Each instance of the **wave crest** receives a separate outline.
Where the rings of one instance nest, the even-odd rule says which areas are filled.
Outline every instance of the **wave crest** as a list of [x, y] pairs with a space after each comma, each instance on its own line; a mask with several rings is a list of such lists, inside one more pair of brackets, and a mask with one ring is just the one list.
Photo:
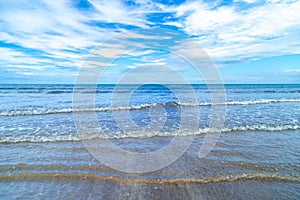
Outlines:
[[[74, 142], [84, 140], [90, 140], [100, 138], [117, 139], [134, 138], [138, 138], [161, 137], [187, 136], [196, 135], [200, 135], [209, 133], [213, 134], [214, 132], [209, 128], [200, 128], [196, 131], [184, 131], [176, 130], [168, 132], [166, 131], [149, 133], [149, 132], [134, 134], [127, 135], [122, 132], [114, 132], [107, 134], [103, 135], [102, 133], [91, 133], [84, 135], [71, 134], [57, 135], [33, 135], [33, 134], [14, 136], [0, 136], [0, 143], [27, 143], [25, 142], [32, 143], [55, 142]], [[300, 130], [300, 125], [297, 124], [293, 125], [281, 125], [277, 126], [265, 125], [253, 125], [226, 127], [220, 130], [222, 134], [223, 133], [239, 132], [252, 131], [281, 131], [296, 130]]]
[[239, 101], [223, 102], [219, 103], [205, 102], [171, 102], [163, 103], [143, 104], [127, 106], [106, 107], [86, 108], [61, 108], [57, 109], [49, 108], [42, 108], [23, 110], [8, 110], [0, 111], [0, 116], [25, 116], [36, 115], [59, 114], [66, 113], [81, 112], [106, 112], [113, 111], [132, 110], [136, 110], [154, 107], [161, 106], [191, 106], [189, 107], [196, 106], [210, 106], [217, 105], [215, 106], [221, 105], [225, 106], [230, 105], [228, 106], [235, 105], [247, 105], [262, 104], [277, 103], [296, 102], [300, 102], [300, 99], [263, 99], [259, 100]]

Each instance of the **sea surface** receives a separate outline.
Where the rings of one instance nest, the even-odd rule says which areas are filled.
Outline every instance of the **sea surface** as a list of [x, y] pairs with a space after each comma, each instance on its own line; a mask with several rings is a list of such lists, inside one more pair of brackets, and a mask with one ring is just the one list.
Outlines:
[[[212, 102], [213, 91], [208, 89], [206, 85], [191, 85], [198, 100], [180, 101], [178, 96], [187, 94], [187, 85], [145, 85], [137, 88], [133, 85], [120, 85], [116, 91], [116, 85], [85, 85], [77, 86], [61, 85], [0, 85], [0, 199], [168, 199], [300, 199], [300, 85], [267, 84], [263, 85], [225, 85], [226, 100], [216, 105]], [[122, 172], [107, 166], [89, 152], [81, 141], [105, 137], [120, 148], [134, 152], [150, 152], [163, 148], [175, 137], [187, 137], [191, 135], [195, 136], [191, 145], [180, 158], [165, 168], [146, 173], [130, 173]], [[218, 142], [206, 157], [202, 158], [197, 157], [206, 134], [215, 134], [208, 129], [212, 119], [212, 106], [221, 106], [225, 108], [224, 122]], [[84, 117], [90, 112], [96, 113], [99, 129], [95, 130], [86, 129], [86, 132], [78, 134], [78, 128], [74, 115]], [[190, 111], [199, 111], [199, 116], [186, 116], [195, 118], [198, 125], [192, 125], [188, 129], [180, 130], [183, 109]], [[94, 94], [94, 106], [87, 105], [85, 100], [79, 101], [79, 106], [74, 107], [74, 93], [79, 93], [83, 96]], [[146, 127], [152, 120], [164, 120], [163, 126], [158, 129], [137, 129], [132, 123], [140, 127]], [[121, 117], [130, 114], [130, 120]], [[130, 95], [130, 100], [121, 99]]]

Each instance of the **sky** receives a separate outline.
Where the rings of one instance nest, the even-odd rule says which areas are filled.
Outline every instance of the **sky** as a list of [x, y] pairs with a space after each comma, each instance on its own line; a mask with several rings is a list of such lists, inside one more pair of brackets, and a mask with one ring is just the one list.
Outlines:
[[99, 71], [104, 72], [99, 80], [105, 83], [115, 83], [127, 73], [140, 75], [128, 77], [134, 82], [142, 74], [147, 77], [161, 77], [165, 80], [173, 77], [166, 68], [174, 71], [186, 78], [189, 83], [203, 83], [203, 78], [195, 70], [194, 63], [200, 64], [204, 59], [210, 59], [224, 83], [300, 83], [300, 1], [292, 0], [228, 0], [224, 1], [204, 0], [193, 1], [189, 0], [63, 0], [56, 1], [47, 0], [1, 0], [0, 9], [0, 84], [49, 83], [75, 83], [79, 74], [84, 74], [88, 84]]

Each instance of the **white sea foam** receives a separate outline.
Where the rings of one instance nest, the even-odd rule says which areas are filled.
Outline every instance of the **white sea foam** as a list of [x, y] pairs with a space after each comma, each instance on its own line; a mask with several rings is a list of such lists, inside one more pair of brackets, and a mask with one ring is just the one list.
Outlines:
[[[148, 133], [143, 133], [129, 134], [127, 135], [122, 132], [113, 132], [105, 135], [98, 133], [92, 133], [84, 135], [71, 134], [57, 135], [35, 135], [31, 134], [25, 135], [3, 136], [0, 136], [0, 143], [17, 143], [28, 142], [32, 143], [51, 142], [66, 142], [86, 140], [98, 138], [120, 139], [129, 138], [137, 138], [160, 137], [187, 136], [194, 135], [200, 135], [210, 133], [216, 133], [208, 128], [201, 128], [195, 131], [175, 131], [177, 130], [166, 132], [168, 131]], [[280, 125], [276, 126], [268, 125], [249, 125], [241, 126], [225, 127], [221, 129], [221, 133], [239, 132], [254, 131], [281, 131], [296, 130], [300, 130], [300, 126], [298, 123], [293, 125]]]
[[61, 108], [57, 109], [49, 108], [42, 108], [23, 110], [8, 110], [0, 111], [0, 116], [20, 116], [37, 115], [58, 114], [62, 113], [83, 112], [104, 112], [113, 111], [132, 110], [136, 110], [154, 107], [161, 105], [162, 106], [174, 105], [181, 106], [198, 106], [227, 105], [245, 105], [262, 104], [277, 103], [296, 102], [300, 102], [300, 99], [259, 99], [261, 100], [238, 101], [221, 102], [217, 103], [209, 102], [171, 102], [163, 103], [143, 104], [127, 106], [106, 107], [84, 108]]
[[220, 105], [244, 105], [261, 104], [277, 103], [294, 102], [300, 102], [300, 99], [262, 99], [258, 100], [254, 100], [242, 101], [238, 101], [220, 102], [215, 103], [211, 102], [204, 102], [196, 103], [184, 102], [180, 102], [176, 103], [179, 105], [186, 106], [203, 106]]

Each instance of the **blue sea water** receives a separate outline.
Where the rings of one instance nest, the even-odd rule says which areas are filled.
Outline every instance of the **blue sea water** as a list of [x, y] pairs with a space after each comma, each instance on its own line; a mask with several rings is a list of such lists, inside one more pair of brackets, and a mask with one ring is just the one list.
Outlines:
[[[111, 111], [123, 113], [129, 111], [134, 122], [141, 126], [145, 126], [150, 122], [149, 109], [154, 108], [160, 105], [166, 109], [167, 115], [167, 119], [163, 133], [157, 134], [172, 135], [177, 126], [180, 122], [180, 107], [182, 106], [200, 110], [199, 125], [193, 134], [204, 133], [209, 124], [211, 112], [211, 101], [210, 92], [205, 85], [192, 85], [197, 97], [198, 102], [181, 102], [175, 97], [180, 93], [184, 94], [186, 85], [178, 85], [166, 87], [159, 85], [145, 85], [132, 92], [134, 87], [129, 85], [122, 86], [120, 90], [114, 91], [114, 85], [99, 85], [94, 92], [90, 86], [83, 86], [78, 91], [84, 94], [95, 93], [95, 108], [85, 107], [85, 101], [83, 100], [81, 109], [72, 108], [73, 98], [73, 85], [1, 85], [0, 90], [0, 142], [36, 142], [70, 140], [79, 140], [76, 129], [74, 125], [73, 112], [96, 112], [102, 129], [108, 133], [107, 137], [116, 138], [123, 138], [127, 135], [122, 135], [116, 126], [114, 117]], [[226, 85], [226, 116], [223, 132], [255, 130], [270, 131], [293, 130], [298, 130], [300, 125], [300, 85]], [[130, 101], [118, 101], [118, 105], [113, 105], [112, 98], [112, 93], [117, 98], [121, 98], [125, 95], [131, 95]], [[137, 137], [143, 137], [142, 132]], [[170, 130], [168, 134], [166, 130]]]
[[[107, 198], [111, 197], [125, 199], [153, 198], [160, 199], [160, 197], [170, 198], [181, 190], [184, 194], [181, 199], [196, 199], [200, 196], [204, 199], [258, 198], [271, 199], [275, 198], [294, 199], [300, 196], [300, 149], [300, 85], [274, 84], [243, 84], [225, 85], [226, 100], [215, 106], [225, 106], [224, 124], [219, 140], [213, 150], [203, 160], [197, 157], [200, 143], [209, 132], [208, 128], [212, 119], [212, 105], [211, 96], [213, 91], [208, 90], [207, 85], [191, 85], [198, 101], [193, 100], [179, 101], [178, 96], [186, 94], [188, 85], [145, 85], [135, 89], [135, 85], [121, 85], [117, 91], [114, 85], [98, 85], [95, 92], [92, 85], [80, 85], [74, 90], [74, 85], [0, 85], [0, 171], [1, 197], [21, 198], [30, 195], [30, 191], [34, 191], [34, 199], [51, 198], [55, 195], [64, 198], [80, 189], [79, 199], [89, 196]], [[137, 175], [129, 175], [107, 167], [88, 153], [80, 141], [84, 139], [91, 139], [104, 136], [95, 131], [88, 130], [83, 134], [78, 135], [74, 114], [84, 117], [86, 113], [95, 112], [101, 129], [105, 136], [124, 149], [140, 152], [158, 149], [169, 142], [172, 137], [195, 135], [195, 141], [189, 149], [177, 162], [159, 171]], [[178, 132], [183, 108], [192, 111], [198, 108], [200, 116], [193, 116], [199, 123], [186, 130]], [[137, 131], [131, 126], [132, 122], [145, 128], [153, 119], [158, 120], [165, 118], [165, 124], [158, 130]], [[74, 107], [74, 92], [78, 92], [83, 96], [94, 94], [94, 106], [87, 105], [83, 98], [78, 107]], [[122, 120], [122, 116], [129, 112], [132, 121]], [[65, 187], [63, 192], [53, 192], [53, 187]], [[127, 127], [125, 132], [115, 120], [118, 115], [123, 127]], [[97, 188], [102, 194], [90, 189]], [[130, 96], [129, 100], [121, 98], [126, 96]], [[116, 191], [112, 194], [104, 191]], [[163, 107], [164, 113], [158, 112]], [[119, 101], [112, 101], [115, 97]], [[150, 111], [154, 114], [150, 117]]]

